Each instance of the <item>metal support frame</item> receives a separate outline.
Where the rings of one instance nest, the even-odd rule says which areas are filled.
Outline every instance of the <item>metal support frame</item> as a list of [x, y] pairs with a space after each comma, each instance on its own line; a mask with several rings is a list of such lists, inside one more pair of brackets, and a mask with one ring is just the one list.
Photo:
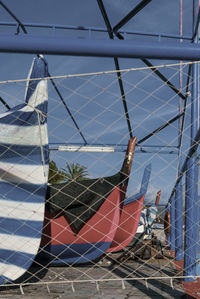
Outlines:
[[[176, 146], [170, 146], [150, 145], [137, 145], [136, 143], [136, 148], [135, 153], [145, 153], [149, 154], [150, 153], [169, 154], [175, 154], [177, 155], [178, 150]], [[96, 147], [97, 149], [103, 147], [112, 147], [114, 150], [114, 152], [126, 152], [127, 146], [127, 144], [107, 144], [91, 143], [93, 144], [87, 143], [87, 146], [92, 147]], [[59, 147], [84, 147], [82, 143], [49, 143], [49, 150], [52, 151], [58, 151], [59, 149]]]
[[[125, 94], [124, 89], [122, 78], [121, 76], [119, 62], [117, 57], [114, 57], [115, 69], [116, 67], [117, 72], [117, 76], [122, 100], [125, 113], [125, 115], [129, 132], [130, 138], [133, 137], [131, 124], [129, 115], [128, 110]], [[110, 23], [104, 6], [102, 0], [97, 0], [99, 7], [105, 22], [108, 32], [110, 39], [114, 39], [113, 31]]]
[[[117, 31], [124, 25], [134, 16], [151, 1], [146, 0], [148, 1], [143, 1], [139, 4], [125, 17], [115, 26], [114, 25], [113, 31], [118, 38], [122, 40], [124, 40], [124, 37]], [[161, 73], [156, 67], [151, 64], [151, 62], [144, 58], [140, 60], [144, 61], [142, 62], [145, 64], [149, 67], [150, 67], [153, 72], [164, 82], [176, 93], [184, 100], [185, 100], [185, 96]]]
[[[120, 39], [121, 37], [117, 31], [120, 28], [125, 24], [151, 1], [152, 0], [144, 0], [140, 3], [122, 20], [112, 29], [106, 12], [103, 4], [102, 0], [97, 0], [102, 14], [107, 27], [110, 39], [114, 39], [113, 31]], [[115, 57], [114, 59], [117, 72], [118, 80], [120, 88], [122, 99], [126, 117], [130, 137], [132, 137], [132, 130], [126, 101], [124, 89], [119, 66], [118, 58]], [[60, 93], [53, 80], [51, 78], [51, 81], [55, 89], [68, 112], [72, 119], [75, 125], [84, 141], [85, 145], [87, 143], [77, 124], [63, 99], [61, 94]], [[144, 58], [144, 63], [152, 68], [153, 71], [178, 94], [180, 93], [155, 67], [149, 62], [145, 59]], [[18, 18], [0, 1], [0, 3], [8, 12], [19, 24], [22, 28], [25, 34], [27, 32], [24, 26]], [[184, 99], [186, 99], [184, 95], [180, 94], [180, 96]], [[153, 136], [156, 132], [155, 130], [151, 136]], [[164, 125], [163, 128], [165, 127]]]
[[[143, 0], [126, 16], [112, 29], [111, 25], [104, 6], [102, 0], [97, 0], [100, 9], [106, 25], [110, 39], [114, 39], [113, 31], [120, 39], [124, 39], [118, 31], [122, 26], [126, 24], [126, 23], [149, 3], [152, 1], [150, 0]], [[130, 137], [132, 136], [132, 131], [128, 111], [124, 90], [123, 84], [121, 76], [118, 58], [114, 57], [115, 64], [117, 72], [118, 80], [120, 88], [123, 103], [126, 117], [129, 131]], [[182, 95], [178, 89], [169, 82], [167, 78], [166, 78], [147, 60], [143, 58], [143, 62], [148, 66], [171, 88], [178, 94], [179, 94], [182, 99], [186, 99], [186, 96]], [[87, 143], [77, 124], [72, 115], [61, 95], [52, 78], [51, 81], [57, 93], [64, 105], [72, 119], [82, 138], [83, 138], [84, 144], [88, 144]], [[141, 139], [138, 144], [139, 144], [151, 137], [174, 121], [179, 118], [179, 116], [170, 120], [157, 129], [147, 136]], [[12, 17], [16, 20], [18, 24], [26, 35], [28, 33], [24, 25], [0, 0], [0, 3]]]
[[0, 102], [2, 102], [2, 103], [7, 109], [8, 110], [12, 109], [10, 107], [2, 97], [0, 95]]
[[117, 24], [113, 27], [113, 33], [114, 31], [117, 36], [117, 31], [131, 19], [139, 12], [148, 4], [153, 0], [143, 0], [132, 10]]
[[[114, 39], [114, 36], [113, 31], [119, 39], [124, 39], [122, 35], [117, 31], [124, 25], [149, 3], [152, 1], [150, 0], [144, 0], [141, 2], [126, 16], [116, 25], [112, 28], [107, 14], [102, 0], [97, 0], [98, 4], [106, 25], [110, 39]], [[118, 58], [115, 57], [114, 59], [117, 72], [118, 80], [120, 88], [123, 103], [127, 121], [130, 137], [132, 136], [131, 124], [130, 123], [127, 106], [126, 101], [123, 84], [120, 71]], [[146, 59], [142, 59], [142, 60], [147, 66], [151, 68], [154, 73], [162, 80], [174, 91], [184, 100], [187, 98], [165, 77], [165, 76], [161, 74], [161, 72]], [[150, 134], [139, 141], [138, 144], [141, 143], [154, 135], [163, 129], [171, 123], [173, 123], [173, 122], [180, 117], [171, 120], [156, 130], [155, 130]]]
[[[87, 144], [87, 142], [81, 131], [79, 127], [70, 110], [64, 100], [57, 86], [52, 78], [50, 78], [50, 80], [55, 90], [63, 104], [78, 131], [84, 142], [84, 144]], [[12, 12], [4, 3], [0, 0], [0, 5], [10, 14], [12, 18], [14, 18], [17, 23], [18, 23], [18, 27], [17, 34], [19, 33], [19, 27], [23, 29], [24, 34], [28, 34], [28, 33], [24, 25]], [[6, 102], [0, 97], [0, 101], [4, 104], [7, 109], [10, 110], [10, 108]], [[48, 76], [51, 77], [50, 73], [48, 71]], [[44, 62], [46, 63], [45, 59]]]
[[[25, 28], [44, 29], [52, 29], [52, 34], [56, 34], [56, 30], [59, 30], [80, 31], [87, 32], [89, 38], [93, 32], [102, 33], [108, 33], [108, 31], [106, 28], [87, 26], [79, 26], [67, 25], [59, 24], [35, 23], [23, 22], [23, 24]], [[122, 30], [118, 30], [118, 34], [119, 33], [124, 35], [124, 37], [129, 36], [138, 36], [155, 37], [159, 39], [161, 38], [165, 38], [169, 39], [178, 40], [192, 41], [191, 36], [184, 35], [182, 36], [174, 34], [169, 34], [162, 32], [154, 32], [138, 31]], [[13, 27], [15, 28], [19, 26], [19, 22], [6, 22], [0, 21], [0, 27]]]
[[85, 56], [98, 57], [144, 58], [177, 60], [186, 60], [197, 61], [200, 57], [200, 49], [199, 45], [193, 44], [181, 44], [173, 43], [169, 44], [165, 42], [145, 41], [135, 40], [115, 40], [97, 39], [65, 38], [57, 36], [52, 37], [52, 36], [22, 35], [0, 34], [0, 52], [15, 53], [58, 55]]
[[[114, 39], [114, 36], [113, 31], [117, 37], [122, 40], [125, 38], [117, 31], [137, 14], [141, 10], [149, 3], [152, 1], [150, 0], [145, 0], [141, 2], [126, 16], [116, 25], [112, 28], [107, 14], [102, 0], [97, 0], [98, 4], [106, 25], [110, 39]], [[186, 107], [187, 94], [186, 96], [181, 93], [181, 91], [176, 88], [161, 72], [146, 59], [142, 59], [142, 60], [147, 66], [151, 68], [153, 72], [175, 92], [181, 99], [185, 100], [185, 104], [184, 107]], [[153, 136], [172, 123], [178, 119], [180, 119], [180, 116], [184, 116], [182, 113], [179, 117], [179, 115], [170, 120], [151, 133], [140, 140], [139, 140], [137, 144], [139, 144], [143, 142]], [[121, 92], [123, 103], [124, 101], [124, 107], [125, 111], [127, 111], [126, 102], [123, 85], [120, 72], [117, 73]], [[114, 58], [116, 70], [119, 71], [119, 63], [117, 58]], [[130, 129], [130, 125], [129, 116], [127, 119], [129, 131], [131, 135]], [[184, 112], [185, 114], [185, 109]]]
[[170, 201], [170, 249], [173, 251], [175, 251], [175, 199], [173, 196]]
[[198, 31], [200, 20], [200, 9], [198, 12], [198, 16], [195, 12], [195, 20], [196, 18], [194, 26], [193, 31], [192, 41], [198, 43], [198, 38], [199, 40], [198, 35]]
[[12, 12], [2, 1], [0, 1], [0, 5], [10, 14], [12, 18], [14, 18], [18, 25], [19, 26], [20, 26], [25, 34], [27, 34], [27, 32], [25, 26], [23, 24]]
[[[114, 36], [113, 31], [120, 38], [122, 39], [121, 35], [117, 32], [121, 27], [125, 24], [134, 16], [148, 4], [152, 0], [143, 0], [126, 16], [112, 29], [111, 25], [110, 23], [104, 6], [102, 0], [97, 0], [100, 9], [106, 25], [110, 39], [114, 39]], [[128, 110], [125, 95], [123, 84], [120, 71], [119, 62], [117, 57], [114, 57], [115, 67], [116, 67], [118, 80], [121, 94], [123, 104], [126, 118], [130, 137], [132, 137], [132, 131]], [[51, 81], [57, 93], [64, 105], [73, 121], [81, 136], [82, 137], [85, 144], [87, 143], [77, 124], [72, 115], [68, 107], [67, 106], [54, 82], [52, 78]], [[179, 92], [161, 73], [149, 62], [145, 59], [144, 58], [144, 63], [145, 61], [146, 65], [150, 66], [155, 73], [163, 80], [177, 93], [179, 93]], [[25, 34], [27, 34], [26, 28], [25, 27], [19, 19], [0, 1], [0, 3], [6, 10], [18, 23], [18, 24], [22, 29]], [[185, 99], [185, 98], [186, 97], [181, 94], [182, 98]], [[152, 135], [156, 133], [155, 130]]]
[[193, 228], [195, 220], [194, 213], [194, 199], [195, 195], [194, 184], [195, 179], [194, 174], [195, 173], [194, 168], [194, 158], [190, 158], [187, 163], [186, 180], [185, 204], [185, 238], [184, 259], [184, 271], [185, 281], [193, 281], [197, 278], [187, 277], [188, 276], [195, 276], [196, 274], [196, 248], [195, 241], [196, 239]]
[[144, 63], [149, 67], [150, 67], [155, 74], [165, 83], [169, 86], [168, 87], [172, 89], [178, 96], [182, 98], [182, 100], [185, 100], [186, 98], [186, 96], [182, 94], [182, 92], [175, 87], [159, 70], [154, 66], [151, 63], [151, 62], [146, 59], [142, 59], [143, 63]]
[[138, 145], [142, 143], [156, 134], [165, 128], [169, 125], [171, 124], [182, 117], [183, 115], [183, 113], [179, 114], [169, 120], [162, 125], [146, 136], [138, 141], [137, 144]]
[[177, 186], [176, 188], [175, 195], [175, 206], [174, 204], [175, 212], [175, 259], [178, 260], [183, 260], [183, 206], [182, 187], [182, 182], [180, 181]]
[[[200, 21], [200, 11], [196, 12], [199, 4], [199, 0], [193, 0], [194, 14], [194, 19], [193, 34], [192, 38], [187, 38], [192, 40], [193, 44], [170, 44], [162, 42], [157, 42], [130, 41], [124, 40], [119, 29], [148, 4], [152, 0], [142, 0], [135, 8], [116, 25], [112, 28], [106, 15], [102, 10], [110, 40], [84, 39], [64, 39], [60, 37], [27, 36], [23, 36], [0, 35], [0, 52], [5, 52], [45, 54], [83, 56], [114, 57], [122, 99], [124, 106], [130, 137], [132, 133], [128, 112], [118, 59], [119, 57], [126, 58], [139, 58], [175, 92], [186, 102], [184, 108], [186, 108], [187, 95], [183, 94], [157, 70], [146, 58], [158, 59], [183, 60], [199, 60], [200, 56], [200, 48], [198, 44], [198, 29]], [[200, 130], [196, 125], [198, 114], [197, 99], [198, 95], [197, 76], [197, 65], [195, 64], [188, 69], [192, 69], [193, 82], [192, 87], [191, 118], [191, 146], [187, 157], [178, 176], [176, 183], [170, 198], [171, 232], [171, 250], [176, 250], [176, 259], [182, 259], [182, 230], [180, 219], [180, 214], [182, 211], [181, 186], [180, 182], [184, 173], [186, 173], [186, 193], [185, 212], [186, 218], [184, 268], [185, 281], [191, 281], [195, 279], [186, 276], [196, 276], [196, 245], [198, 234], [197, 228], [198, 220], [195, 205], [198, 198], [196, 189], [197, 167], [195, 153], [199, 144], [200, 138]], [[145, 137], [138, 141], [137, 146], [158, 132], [174, 121], [183, 116], [182, 126], [180, 131], [183, 131], [183, 126], [185, 115], [185, 110], [184, 112], [176, 116], [154, 131]], [[0, 3], [14, 18], [24, 33], [27, 33], [26, 28], [6, 6], [0, 0]], [[121, 40], [114, 40], [114, 34]], [[180, 148], [182, 140], [182, 135], [178, 147]], [[103, 0], [97, 0], [100, 5]], [[82, 139], [86, 141], [82, 135]], [[82, 29], [77, 27], [76, 29]]]
[[[186, 181], [185, 211], [185, 244], [184, 265], [184, 269], [185, 281], [193, 281], [197, 278], [189, 278], [186, 276], [196, 276], [196, 267], [197, 245], [199, 236], [198, 235], [198, 220], [197, 215], [198, 209], [196, 204], [198, 199], [197, 192], [197, 185], [198, 173], [196, 151], [195, 155], [191, 156], [187, 162]], [[191, 125], [190, 142], [192, 147], [195, 136], [197, 133], [199, 128], [197, 127], [198, 113], [198, 65], [194, 64], [192, 67], [192, 86], [191, 109]], [[198, 33], [197, 24], [199, 16], [196, 11], [199, 11], [199, 0], [193, 0], [193, 34]], [[194, 39], [194, 43], [198, 44], [198, 37], [193, 35]]]

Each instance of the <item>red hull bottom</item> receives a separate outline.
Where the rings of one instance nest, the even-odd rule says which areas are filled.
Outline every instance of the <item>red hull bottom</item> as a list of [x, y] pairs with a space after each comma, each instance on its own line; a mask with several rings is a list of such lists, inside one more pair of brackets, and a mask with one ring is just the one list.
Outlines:
[[144, 196], [141, 197], [141, 198], [123, 206], [121, 213], [119, 224], [117, 229], [113, 240], [111, 245], [107, 251], [108, 252], [115, 252], [121, 250], [127, 246], [133, 239], [137, 230], [139, 223], [142, 209], [144, 200]]
[[[59, 216], [58, 214], [50, 214], [46, 211], [44, 228], [41, 246], [46, 249], [48, 245], [48, 255], [54, 255], [55, 249], [56, 248], [56, 256], [52, 256], [52, 263], [55, 261], [61, 263], [80, 263], [96, 259], [105, 252], [112, 242], [119, 224], [120, 214], [120, 199], [121, 193], [119, 188], [115, 188], [104, 202], [100, 208], [95, 214], [84, 226], [76, 236], [71, 229], [69, 224], [64, 215]], [[104, 250], [99, 250], [98, 246], [94, 246], [94, 244], [100, 244]], [[86, 253], [84, 250], [85, 244], [89, 246]], [[87, 254], [87, 258], [81, 258], [83, 254]], [[103, 243], [107, 244], [106, 246], [102, 246]], [[63, 245], [65, 246], [64, 251], [63, 250]], [[72, 246], [75, 250], [71, 250]], [[60, 252], [57, 251], [61, 248]], [[58, 258], [60, 255], [60, 261]]]

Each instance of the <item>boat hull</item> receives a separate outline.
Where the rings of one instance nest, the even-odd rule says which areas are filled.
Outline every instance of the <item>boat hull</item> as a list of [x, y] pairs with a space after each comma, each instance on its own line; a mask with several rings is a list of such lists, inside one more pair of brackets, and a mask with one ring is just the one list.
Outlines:
[[43, 231], [43, 235], [39, 257], [44, 261], [54, 264], [70, 264], [74, 263], [76, 264], [89, 262], [98, 258], [108, 249], [112, 242], [118, 226], [120, 217], [120, 190], [117, 186], [104, 202], [100, 208], [95, 214], [83, 227], [78, 234], [74, 234], [70, 227], [70, 225], [64, 215], [54, 214], [50, 214], [46, 209], [45, 218], [45, 222]]
[[117, 229], [113, 240], [110, 247], [107, 250], [107, 252], [114, 252], [122, 250], [125, 247], [131, 242], [137, 230], [143, 205], [145, 195], [142, 196], [142, 197], [130, 203], [124, 205], [121, 214], [119, 224]]

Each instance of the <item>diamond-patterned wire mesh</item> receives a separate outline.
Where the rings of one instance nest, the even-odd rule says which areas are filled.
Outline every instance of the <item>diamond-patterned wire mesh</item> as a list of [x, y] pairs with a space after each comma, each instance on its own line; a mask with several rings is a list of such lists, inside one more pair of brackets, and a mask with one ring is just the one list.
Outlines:
[[[48, 115], [47, 119], [48, 129], [50, 168], [45, 211], [45, 218], [40, 251], [33, 263], [22, 278], [11, 283], [15, 285], [30, 283], [49, 285], [53, 283], [70, 283], [74, 291], [74, 284], [81, 282], [94, 282], [97, 287], [99, 283], [109, 281], [125, 281], [157, 279], [169, 280], [183, 277], [182, 269], [176, 270], [174, 264], [174, 255], [166, 241], [164, 229], [166, 206], [177, 177], [179, 163], [183, 163], [190, 147], [191, 113], [191, 98], [189, 93], [191, 89], [192, 77], [187, 85], [189, 63], [182, 63], [182, 94], [187, 93], [187, 98], [182, 145], [178, 150], [181, 123], [179, 118], [173, 122], [169, 120], [179, 114], [179, 102], [181, 102], [183, 112], [185, 102], [149, 68], [122, 70], [121, 75], [123, 81], [131, 126], [133, 135], [138, 137], [128, 184], [127, 177], [119, 177], [127, 145], [130, 137], [115, 71], [98, 73], [60, 76], [53, 78], [66, 104], [64, 106], [48, 78]], [[26, 80], [0, 82], [0, 95], [11, 107], [23, 103]], [[180, 64], [159, 66], [160, 70], [174, 86], [179, 86]], [[155, 206], [156, 194], [161, 189], [159, 207]], [[142, 179], [144, 170], [151, 163], [151, 171]], [[82, 227], [77, 230], [74, 225], [77, 218], [81, 223]], [[185, 178], [183, 174], [183, 200], [185, 193]], [[140, 143], [143, 138], [154, 132], [151, 137]], [[180, 214], [184, 221], [184, 209]], [[78, 130], [72, 119], [71, 114], [76, 122]], [[148, 182], [147, 191], [143, 186]], [[2, 106], [2, 114], [7, 110]], [[162, 129], [165, 123], [169, 125]], [[27, 225], [25, 220], [22, 225]], [[20, 251], [19, 245], [16, 250]]]

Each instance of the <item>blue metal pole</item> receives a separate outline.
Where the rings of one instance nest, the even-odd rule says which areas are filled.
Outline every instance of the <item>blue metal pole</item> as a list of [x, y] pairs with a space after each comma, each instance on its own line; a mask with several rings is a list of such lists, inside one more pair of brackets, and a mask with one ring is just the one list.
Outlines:
[[170, 223], [168, 221], [168, 213], [170, 213], [170, 204], [171, 206], [170, 199], [165, 207], [165, 219], [164, 219], [165, 221], [164, 226], [165, 234], [166, 240], [165, 238], [166, 244], [166, 245], [170, 246], [170, 233], [168, 233], [168, 232], [170, 228]]
[[194, 185], [195, 177], [194, 179], [195, 172], [194, 165], [195, 161], [194, 158], [190, 158], [187, 163], [186, 182], [185, 204], [185, 242], [184, 263], [184, 274], [185, 278], [183, 279], [186, 281], [193, 281], [196, 279], [194, 278], [189, 278], [186, 276], [195, 276], [196, 274], [196, 250], [195, 241], [196, 237], [195, 236], [194, 223], [195, 219], [194, 210], [194, 200], [195, 192]]
[[22, 35], [0, 34], [0, 52], [19, 53], [62, 55], [85, 56], [108, 57], [137, 58], [148, 58], [178, 60], [199, 60], [200, 56], [200, 46], [192, 43], [174, 43], [134, 40], [121, 40], [99, 39], [91, 39], [69, 38], [57, 36], [48, 36]]
[[[197, 276], [200, 276], [200, 166], [198, 166], [198, 183], [197, 190], [198, 188], [197, 193], [197, 214], [198, 212], [197, 220], [198, 230], [197, 228], [198, 237], [197, 254]], [[199, 163], [199, 158], [198, 160], [198, 165]]]
[[[195, 234], [196, 252], [196, 275], [200, 275], [200, 201], [198, 183], [199, 185], [199, 160], [197, 157], [195, 167], [195, 200], [194, 204], [195, 222], [194, 228]], [[195, 79], [194, 85], [196, 101], [196, 125], [197, 131], [200, 127], [199, 116], [200, 115], [199, 106], [199, 67], [197, 64], [194, 69], [194, 73]], [[199, 16], [200, 18], [199, 11], [199, 0], [195, 0], [194, 3], [194, 16], [193, 33], [194, 43], [198, 44], [199, 42]], [[198, 154], [199, 150], [197, 153]]]
[[181, 180], [176, 187], [175, 198], [175, 259], [178, 260], [182, 260], [183, 258], [183, 208], [182, 189], [182, 185]]
[[175, 249], [175, 197], [173, 196], [170, 201], [170, 248], [173, 252]]
[[[195, 202], [196, 203], [195, 207], [196, 215], [196, 232], [197, 244], [196, 253], [197, 251], [196, 259], [197, 263], [196, 264], [196, 273], [199, 277], [200, 275], [200, 189], [200, 185], [199, 181], [200, 177], [200, 174], [199, 157], [197, 160], [197, 181], [196, 192], [197, 194]], [[199, 66], [197, 66], [197, 109], [198, 113], [197, 120], [197, 129], [199, 129], [200, 127], [200, 109], [199, 96], [200, 98], [199, 89]], [[196, 23], [196, 28], [195, 32], [196, 36], [194, 36], [195, 40], [194, 39], [195, 43], [198, 43], [199, 41], [198, 36], [199, 38], [199, 29], [198, 31], [199, 25], [199, 12], [197, 17], [197, 12], [196, 15], [196, 19], [197, 25]], [[197, 4], [198, 6], [199, 9], [199, 0]], [[198, 154], [198, 158], [199, 156], [199, 149], [197, 153]]]
[[[193, 281], [197, 278], [190, 278], [186, 276], [196, 276], [196, 260], [197, 254], [198, 232], [198, 216], [196, 202], [197, 204], [197, 183], [198, 173], [196, 151], [193, 156], [189, 159], [187, 164], [186, 181], [186, 187], [185, 210], [185, 246], [184, 267], [184, 271], [185, 281]], [[198, 108], [198, 67], [195, 63], [192, 67], [192, 86], [191, 109], [191, 141], [190, 143], [192, 147], [194, 140], [195, 136], [197, 132]], [[196, 26], [197, 15], [199, 0], [193, 0], [193, 8], [194, 12], [193, 25], [193, 33]], [[194, 43], [197, 43], [198, 39], [197, 35], [194, 40]]]

